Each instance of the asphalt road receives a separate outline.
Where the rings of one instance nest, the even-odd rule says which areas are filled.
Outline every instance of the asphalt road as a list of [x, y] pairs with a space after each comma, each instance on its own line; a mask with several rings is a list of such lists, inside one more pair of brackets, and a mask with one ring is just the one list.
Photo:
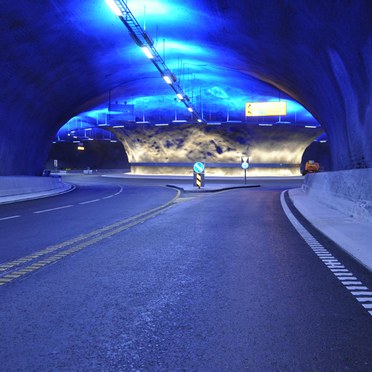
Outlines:
[[[75, 179], [79, 186], [75, 191], [58, 197], [0, 206], [0, 319], [0, 358], [2, 371], [183, 371], [372, 371], [372, 317], [314, 252], [294, 228], [284, 213], [280, 200], [280, 194], [286, 186], [275, 182], [258, 188], [242, 189], [210, 194], [182, 194], [178, 196], [177, 191], [144, 181], [141, 185], [121, 180], [88, 177]], [[310, 232], [366, 286], [372, 288], [371, 274], [308, 225]]]

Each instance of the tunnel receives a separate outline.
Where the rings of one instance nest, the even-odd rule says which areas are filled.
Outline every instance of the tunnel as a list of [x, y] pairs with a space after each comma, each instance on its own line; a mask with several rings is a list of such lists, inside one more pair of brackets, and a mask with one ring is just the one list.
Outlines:
[[[327, 135], [330, 149], [332, 170], [341, 170], [371, 167], [371, 32], [370, 27], [371, 7], [368, 1], [325, 3], [320, 4], [309, 1], [251, 1], [247, 4], [224, 1], [189, 1], [180, 3], [164, 1], [160, 6], [145, 6], [139, 2], [128, 2], [131, 12], [151, 37], [163, 59], [193, 100], [194, 107], [216, 117], [221, 116], [220, 121], [226, 121], [226, 112], [230, 110], [232, 120], [236, 109], [240, 115], [244, 108], [244, 100], [269, 99], [281, 94], [302, 105], [312, 116]], [[0, 37], [3, 55], [0, 61], [2, 94], [0, 110], [4, 127], [0, 140], [1, 175], [39, 175], [44, 169], [53, 141], [59, 128], [76, 115], [105, 107], [116, 100], [135, 102], [145, 117], [174, 117], [174, 96], [157, 71], [138, 47], [128, 31], [104, 1], [61, 2], [55, 1], [32, 5], [20, 1], [8, 4], [1, 15], [3, 31]], [[178, 117], [192, 123], [194, 119], [180, 102], [177, 108]]]
[[372, 371], [372, 315], [372, 4], [371, 0], [30, 0], [4, 0], [0, 15], [0, 356], [2, 371]]

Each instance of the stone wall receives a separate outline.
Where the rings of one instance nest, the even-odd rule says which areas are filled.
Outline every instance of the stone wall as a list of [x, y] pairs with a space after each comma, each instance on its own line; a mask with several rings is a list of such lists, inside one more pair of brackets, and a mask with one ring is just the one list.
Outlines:
[[200, 125], [190, 124], [175, 124], [164, 126], [142, 125], [132, 125], [112, 130], [116, 136], [124, 145], [133, 173], [144, 174], [154, 173], [185, 174], [183, 167], [197, 161], [201, 161], [213, 165], [208, 171], [210, 175], [241, 175], [240, 161], [242, 156], [248, 156], [251, 165], [248, 175], [279, 175], [283, 176], [299, 175], [301, 158], [305, 148], [321, 133], [321, 129], [313, 129], [290, 125], [275, 125], [271, 127], [245, 124]]

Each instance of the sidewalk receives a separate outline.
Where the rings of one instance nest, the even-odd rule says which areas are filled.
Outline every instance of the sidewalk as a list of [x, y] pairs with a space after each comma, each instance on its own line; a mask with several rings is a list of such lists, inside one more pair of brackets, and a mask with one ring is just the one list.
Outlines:
[[320, 231], [372, 272], [372, 224], [352, 217], [342, 213], [339, 211], [323, 204], [308, 195], [300, 189], [291, 189], [289, 192], [289, 197], [298, 211]]

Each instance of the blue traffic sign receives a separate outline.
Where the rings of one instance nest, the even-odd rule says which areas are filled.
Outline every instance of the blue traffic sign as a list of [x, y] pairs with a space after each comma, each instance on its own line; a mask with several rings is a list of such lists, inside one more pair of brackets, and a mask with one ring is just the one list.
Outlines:
[[193, 168], [196, 173], [203, 173], [205, 168], [204, 164], [200, 162], [196, 162], [193, 167]]
[[241, 164], [241, 168], [245, 170], [249, 168], [249, 163], [247, 162], [242, 162]]

